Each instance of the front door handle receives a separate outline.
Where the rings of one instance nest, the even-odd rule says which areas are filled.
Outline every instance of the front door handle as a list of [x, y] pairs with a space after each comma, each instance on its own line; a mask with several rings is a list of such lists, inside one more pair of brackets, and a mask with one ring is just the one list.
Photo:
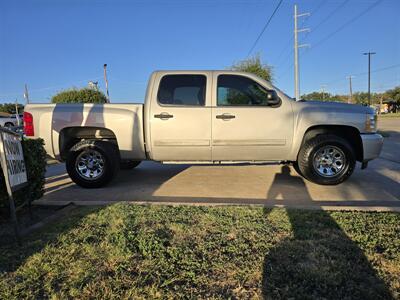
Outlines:
[[161, 119], [162, 120], [166, 120], [170, 118], [174, 118], [172, 117], [174, 116], [168, 113], [164, 112], [160, 114], [155, 114], [154, 117], [157, 118]]
[[227, 120], [234, 119], [235, 117], [235, 115], [230, 115], [232, 114], [223, 113], [225, 114], [217, 115], [216, 116], [217, 119]]

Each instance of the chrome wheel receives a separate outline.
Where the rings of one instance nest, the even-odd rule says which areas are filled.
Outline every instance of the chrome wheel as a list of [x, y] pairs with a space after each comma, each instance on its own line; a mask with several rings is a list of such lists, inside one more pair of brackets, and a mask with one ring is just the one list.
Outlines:
[[316, 152], [314, 156], [313, 162], [314, 170], [320, 175], [324, 177], [331, 177], [335, 176], [339, 174], [344, 170], [346, 162], [346, 158], [344, 152], [339, 148], [335, 146], [328, 145], [323, 147]]
[[78, 174], [83, 178], [87, 180], [94, 180], [99, 178], [104, 172], [104, 166], [105, 164], [103, 155], [99, 152], [95, 150], [89, 149], [80, 153], [76, 159], [75, 167]]

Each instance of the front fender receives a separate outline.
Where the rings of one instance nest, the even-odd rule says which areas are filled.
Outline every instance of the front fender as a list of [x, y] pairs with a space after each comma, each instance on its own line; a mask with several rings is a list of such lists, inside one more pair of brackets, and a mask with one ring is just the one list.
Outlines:
[[[294, 135], [292, 147], [290, 154], [290, 160], [294, 161], [297, 160], [297, 156], [303, 141], [304, 136], [311, 128], [316, 127], [343, 126], [355, 128], [358, 132], [362, 132], [365, 125], [365, 113], [360, 111], [357, 106], [350, 105], [348, 106], [332, 108], [328, 107], [325, 108], [323, 105], [317, 106], [307, 105], [307, 101], [300, 104], [294, 103]], [[355, 106], [358, 109], [351, 109]]]

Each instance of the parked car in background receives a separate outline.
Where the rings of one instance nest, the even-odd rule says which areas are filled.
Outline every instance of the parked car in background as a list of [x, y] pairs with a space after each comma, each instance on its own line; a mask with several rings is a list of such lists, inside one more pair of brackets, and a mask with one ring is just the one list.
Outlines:
[[0, 116], [0, 126], [2, 127], [6, 127], [10, 128], [16, 126], [22, 125], [23, 121], [23, 117], [22, 113], [21, 115], [12, 114], [14, 115], [4, 116]]
[[348, 179], [353, 172], [357, 161], [362, 162], [362, 168], [366, 168], [369, 161], [379, 156], [383, 142], [382, 136], [377, 133], [377, 118], [373, 109], [365, 106], [331, 102], [309, 101], [295, 101], [270, 83], [252, 74], [232, 71], [156, 71], [150, 77], [144, 104], [29, 104], [25, 107], [24, 120], [24, 129], [26, 136], [44, 139], [46, 150], [50, 156], [66, 163], [67, 171], [74, 182], [83, 187], [94, 188], [104, 186], [115, 176], [120, 166], [134, 168], [143, 160], [152, 160], [164, 163], [199, 164], [266, 163], [264, 162], [292, 163], [300, 175], [313, 182], [325, 185], [336, 185]]

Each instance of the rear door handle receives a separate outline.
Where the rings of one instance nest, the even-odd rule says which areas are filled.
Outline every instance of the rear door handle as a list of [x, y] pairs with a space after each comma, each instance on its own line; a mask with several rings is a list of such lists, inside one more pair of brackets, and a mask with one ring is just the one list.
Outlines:
[[168, 113], [164, 112], [160, 114], [155, 114], [154, 117], [157, 118], [164, 120], [166, 120], [170, 118], [174, 118], [172, 117], [174, 116]]
[[217, 119], [227, 120], [234, 119], [235, 117], [235, 115], [230, 115], [232, 114], [223, 113], [225, 114], [217, 115], [216, 116]]

